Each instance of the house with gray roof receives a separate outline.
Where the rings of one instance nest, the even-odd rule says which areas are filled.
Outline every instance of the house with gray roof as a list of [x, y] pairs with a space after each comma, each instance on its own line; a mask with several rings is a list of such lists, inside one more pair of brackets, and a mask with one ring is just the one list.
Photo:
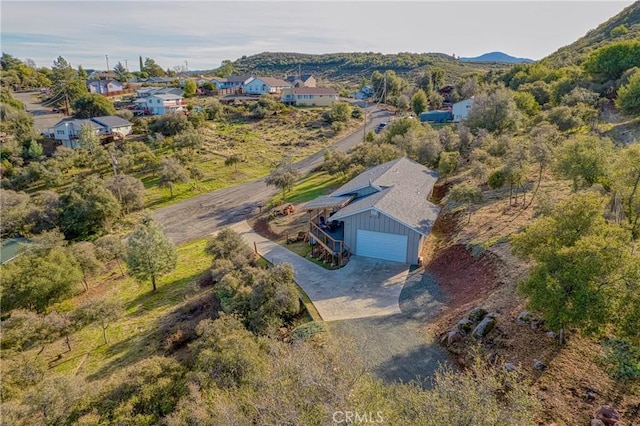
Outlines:
[[316, 87], [317, 81], [315, 77], [311, 74], [302, 74], [300, 75], [288, 76], [284, 79], [293, 87]]
[[317, 198], [306, 204], [305, 208], [309, 214], [309, 239], [312, 244], [316, 244], [340, 259], [352, 254], [410, 264], [419, 264], [420, 251], [438, 216], [440, 208], [429, 200], [438, 177], [437, 173], [407, 158], [403, 157], [374, 167], [365, 171], [329, 195]]
[[102, 139], [116, 138], [121, 139], [132, 133], [132, 123], [117, 116], [104, 116], [85, 119], [67, 118], [60, 121], [48, 130], [48, 134], [56, 140], [62, 143], [64, 147], [75, 148], [79, 147], [78, 140], [83, 126], [88, 126]]
[[291, 87], [291, 84], [283, 80], [275, 78], [258, 76], [253, 78], [247, 83], [244, 86], [245, 93], [250, 94], [256, 94], [261, 95], [267, 93], [275, 94], [276, 93], [281, 93], [283, 89]]

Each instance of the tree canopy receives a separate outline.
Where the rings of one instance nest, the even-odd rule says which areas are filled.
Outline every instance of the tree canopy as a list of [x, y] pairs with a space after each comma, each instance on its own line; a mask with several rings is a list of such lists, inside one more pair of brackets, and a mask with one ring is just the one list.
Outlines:
[[63, 231], [68, 239], [80, 238], [85, 239], [92, 235], [99, 234], [105, 229], [109, 229], [111, 225], [120, 215], [120, 205], [112, 193], [104, 187], [102, 181], [95, 177], [90, 177], [74, 183], [67, 192], [60, 197], [60, 204], [61, 210], [60, 219]]
[[76, 99], [73, 104], [73, 108], [75, 112], [75, 116], [78, 118], [88, 118], [114, 115], [116, 111], [113, 103], [107, 98], [99, 94], [93, 93], [88, 93]]
[[171, 271], [176, 267], [177, 259], [177, 252], [175, 247], [171, 241], [164, 235], [160, 226], [154, 222], [151, 217], [145, 217], [140, 222], [132, 233], [128, 236], [126, 261], [129, 271], [134, 278], [139, 281], [151, 280], [153, 291], [157, 291], [157, 286], [156, 281], [158, 277]]

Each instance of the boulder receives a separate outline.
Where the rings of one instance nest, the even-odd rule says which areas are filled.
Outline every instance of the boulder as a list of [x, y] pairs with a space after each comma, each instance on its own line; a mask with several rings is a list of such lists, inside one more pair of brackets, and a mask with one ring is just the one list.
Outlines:
[[458, 329], [461, 333], [466, 334], [471, 331], [473, 326], [473, 322], [467, 318], [464, 318], [459, 321], [458, 320], [457, 327]]
[[471, 310], [467, 316], [467, 318], [471, 321], [475, 323], [479, 322], [484, 319], [487, 314], [487, 311], [480, 307], [477, 307], [472, 310]]
[[457, 330], [453, 330], [448, 333], [447, 333], [445, 341], [446, 346], [450, 346], [453, 344], [462, 340], [464, 335]]
[[547, 367], [548, 366], [541, 361], [536, 359], [534, 359], [533, 364], [534, 369], [538, 370], [539, 371], [544, 371]]
[[533, 318], [532, 314], [528, 311], [524, 311], [520, 313], [516, 319], [516, 321], [520, 324], [527, 324], [531, 322]]
[[548, 331], [547, 333], [546, 331], [546, 336], [550, 338], [556, 338], [557, 336], [557, 334], [556, 333], [552, 331]]
[[598, 419], [592, 419], [590, 423], [590, 426], [606, 426], [605, 423]]
[[620, 418], [620, 414], [613, 407], [606, 405], [599, 407], [594, 416], [595, 419], [599, 420], [607, 426], [615, 426], [619, 425]]
[[540, 319], [538, 320], [531, 320], [530, 325], [532, 330], [536, 330], [544, 325], [544, 319]]
[[516, 368], [514, 364], [512, 363], [505, 363], [503, 367], [504, 367], [505, 370], [511, 372], [516, 371]]
[[482, 338], [485, 336], [494, 328], [496, 321], [495, 317], [492, 315], [486, 315], [482, 320], [476, 327], [473, 331], [472, 335], [476, 338]]

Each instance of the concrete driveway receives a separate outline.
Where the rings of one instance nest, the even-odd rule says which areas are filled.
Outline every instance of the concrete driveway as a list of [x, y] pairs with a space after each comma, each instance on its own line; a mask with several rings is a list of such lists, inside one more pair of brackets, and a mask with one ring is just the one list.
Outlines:
[[272, 263], [287, 262], [294, 266], [296, 281], [305, 291], [327, 325], [333, 337], [329, 342], [340, 350], [355, 351], [366, 370], [388, 383], [412, 381], [429, 388], [434, 372], [443, 365], [450, 365], [449, 355], [425, 331], [425, 326], [444, 309], [445, 301], [434, 279], [421, 269], [410, 272], [407, 265], [354, 256], [344, 268], [337, 270], [327, 270], [303, 258], [281, 246], [255, 233], [245, 220], [232, 226], [252, 247], [255, 241], [259, 253]]
[[390, 315], [401, 313], [399, 302], [400, 294], [409, 276], [408, 265], [368, 258], [353, 256], [346, 266], [337, 270], [328, 270], [305, 259], [279, 245], [255, 233], [246, 220], [232, 226], [251, 246], [255, 243], [260, 254], [272, 263], [288, 262], [294, 266], [296, 281], [307, 294], [320, 314], [323, 320], [332, 321]]

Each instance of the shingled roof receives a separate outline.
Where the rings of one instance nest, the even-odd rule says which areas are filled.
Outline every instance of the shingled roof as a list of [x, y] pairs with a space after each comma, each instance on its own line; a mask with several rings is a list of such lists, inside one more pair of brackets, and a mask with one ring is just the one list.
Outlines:
[[331, 196], [340, 197], [357, 192], [357, 190], [371, 186], [377, 190], [373, 194], [356, 199], [333, 215], [332, 220], [338, 220], [365, 211], [374, 209], [400, 222], [413, 229], [420, 234], [427, 235], [433, 226], [440, 210], [438, 206], [432, 203], [428, 199], [438, 178], [437, 173], [405, 157], [379, 165], [365, 171], [332, 193]]

